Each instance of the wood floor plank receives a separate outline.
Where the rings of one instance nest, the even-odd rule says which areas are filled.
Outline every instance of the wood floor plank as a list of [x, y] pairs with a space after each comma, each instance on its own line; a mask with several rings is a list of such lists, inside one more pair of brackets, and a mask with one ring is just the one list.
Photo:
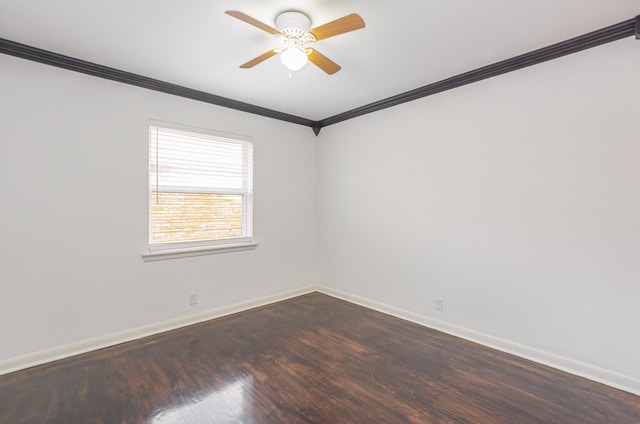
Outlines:
[[348, 303], [316, 292], [283, 302], [0, 377], [0, 423], [125, 423], [234, 423], [295, 424], [310, 423], [477, 423], [640, 424], [640, 397]]

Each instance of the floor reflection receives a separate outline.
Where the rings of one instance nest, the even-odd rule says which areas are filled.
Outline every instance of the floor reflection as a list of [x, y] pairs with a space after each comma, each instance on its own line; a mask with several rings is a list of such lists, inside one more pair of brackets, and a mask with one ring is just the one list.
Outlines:
[[[150, 424], [163, 424], [212, 422], [219, 423], [238, 423], [250, 407], [249, 397], [253, 384], [253, 376], [246, 376], [206, 395], [188, 399], [184, 397], [182, 405], [168, 410], [159, 411], [151, 420]], [[177, 397], [183, 394], [176, 394]]]

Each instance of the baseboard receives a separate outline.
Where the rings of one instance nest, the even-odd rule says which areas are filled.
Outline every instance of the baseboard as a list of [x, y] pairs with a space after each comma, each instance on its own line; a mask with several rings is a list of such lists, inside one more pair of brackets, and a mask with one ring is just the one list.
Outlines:
[[529, 360], [618, 389], [640, 396], [640, 380], [611, 371], [527, 346], [434, 319], [430, 317], [411, 312], [369, 299], [325, 286], [318, 286], [317, 291], [349, 302], [393, 316], [458, 337], [510, 354]]
[[434, 319], [430, 317], [414, 313], [366, 298], [325, 286], [308, 286], [302, 288], [222, 307], [175, 319], [90, 339], [5, 360], [0, 362], [0, 375], [5, 374], [81, 354], [206, 321], [274, 303], [316, 291], [365, 307], [492, 348], [530, 360], [640, 396], [640, 380], [611, 371], [554, 354]]
[[96, 350], [116, 345], [160, 333], [180, 328], [274, 303], [298, 296], [316, 291], [315, 285], [302, 288], [222, 307], [166, 321], [94, 338], [12, 358], [0, 362], [0, 375], [5, 374]]

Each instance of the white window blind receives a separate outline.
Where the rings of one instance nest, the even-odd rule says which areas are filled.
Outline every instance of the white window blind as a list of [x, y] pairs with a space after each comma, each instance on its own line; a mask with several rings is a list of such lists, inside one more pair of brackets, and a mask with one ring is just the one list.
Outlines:
[[204, 130], [151, 124], [150, 129], [150, 168], [149, 181], [150, 215], [149, 242], [150, 250], [220, 244], [252, 242], [252, 143], [250, 139], [236, 138]]

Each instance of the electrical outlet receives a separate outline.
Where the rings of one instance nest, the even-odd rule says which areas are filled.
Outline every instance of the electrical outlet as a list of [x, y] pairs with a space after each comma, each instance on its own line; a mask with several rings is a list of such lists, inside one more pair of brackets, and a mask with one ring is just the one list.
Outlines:
[[439, 311], [443, 311], [444, 309], [444, 299], [442, 298], [436, 298], [436, 310]]
[[190, 305], [196, 305], [198, 302], [198, 293], [194, 292], [195, 293], [190, 293], [189, 299], [190, 303]]

